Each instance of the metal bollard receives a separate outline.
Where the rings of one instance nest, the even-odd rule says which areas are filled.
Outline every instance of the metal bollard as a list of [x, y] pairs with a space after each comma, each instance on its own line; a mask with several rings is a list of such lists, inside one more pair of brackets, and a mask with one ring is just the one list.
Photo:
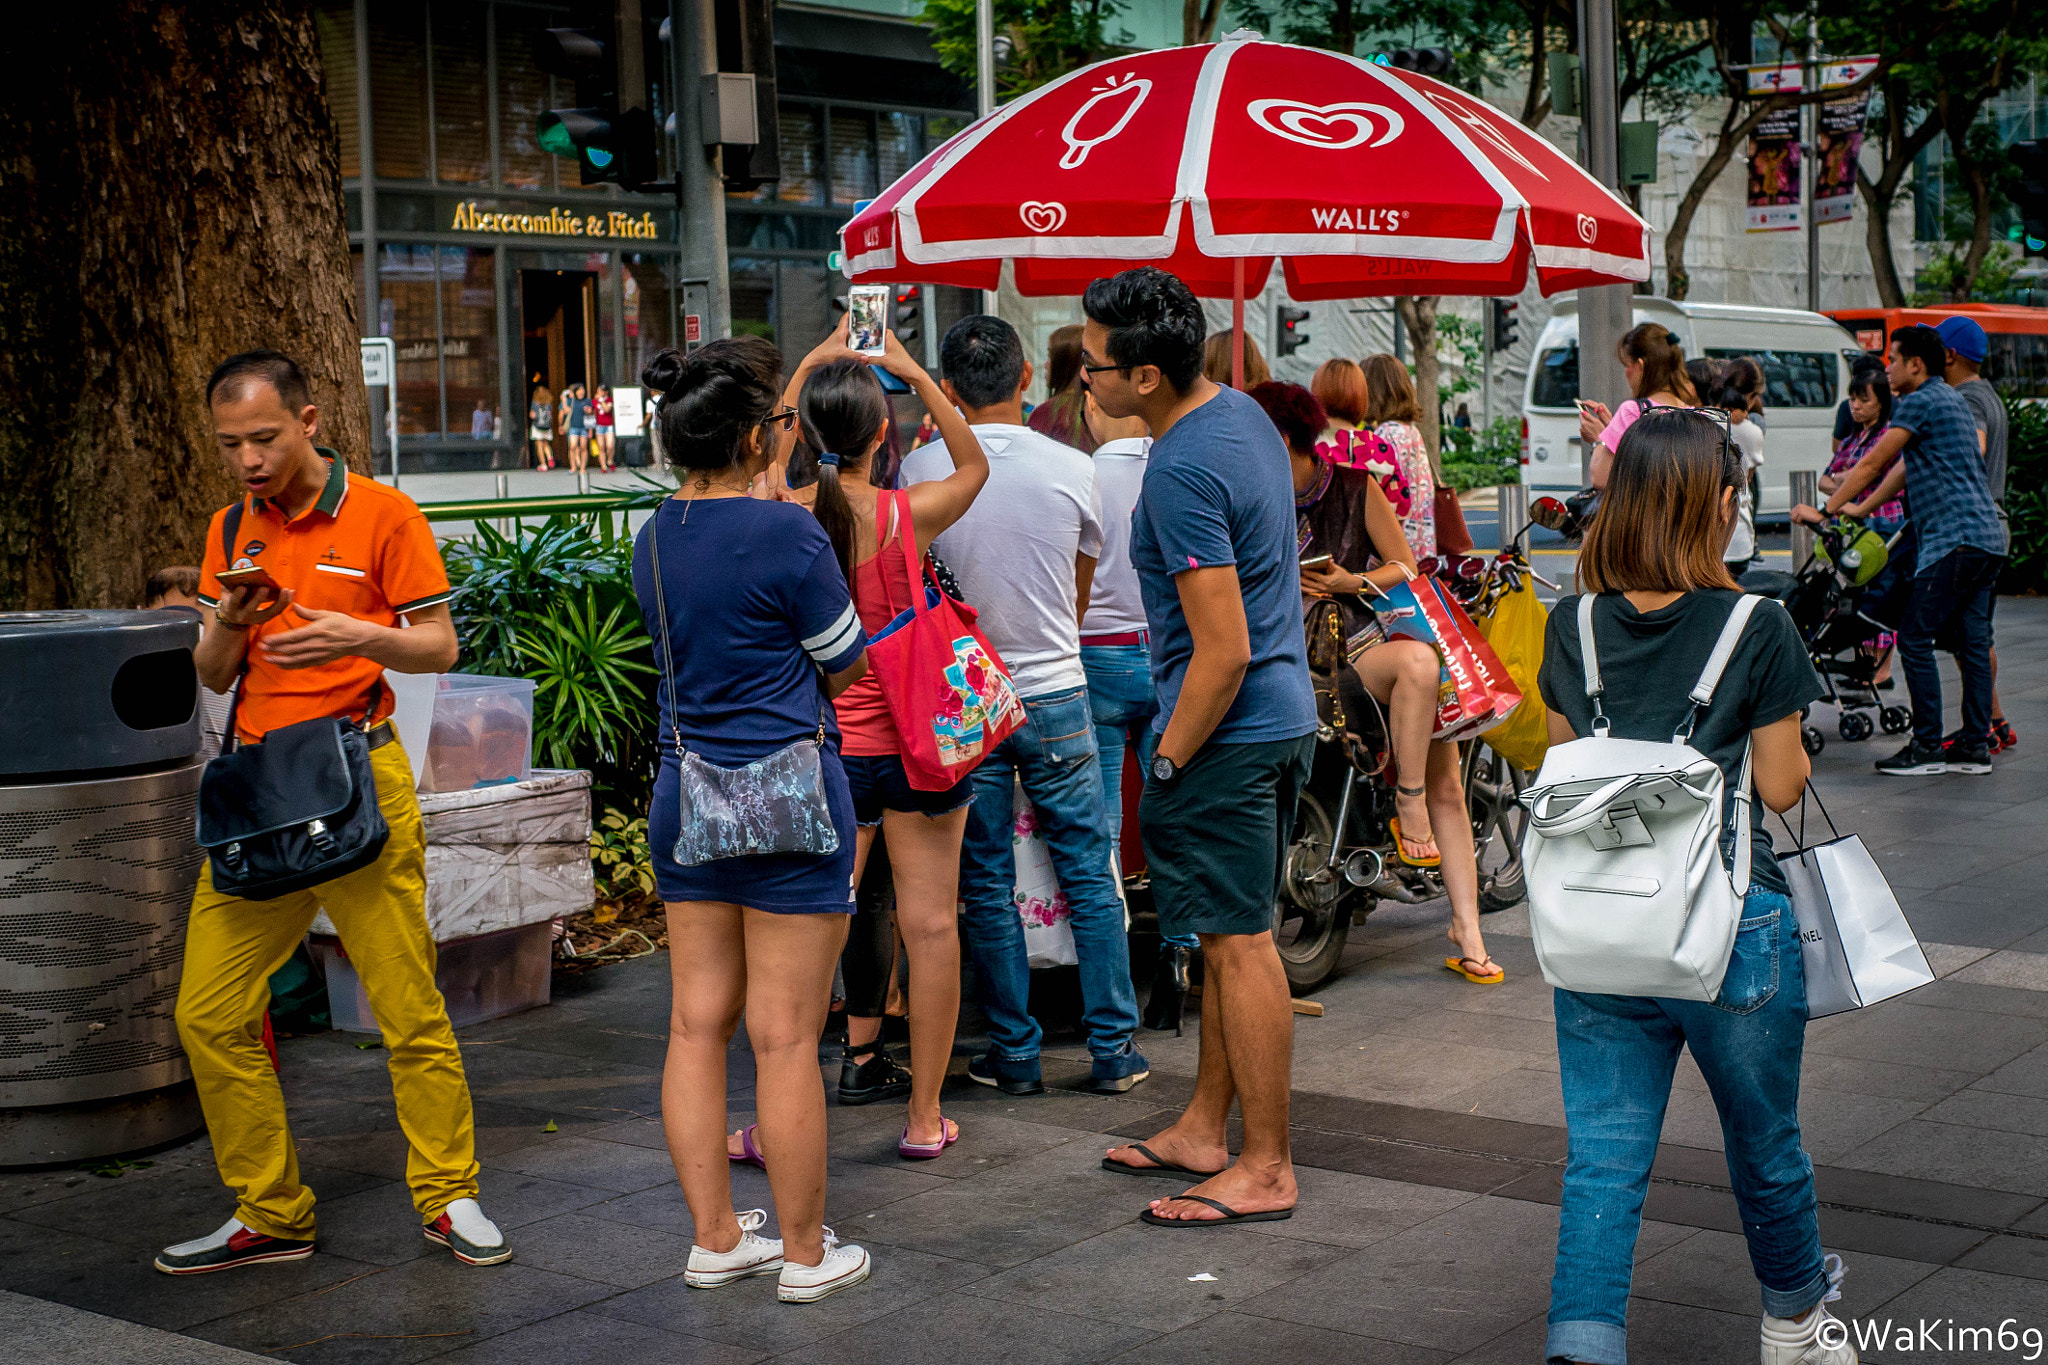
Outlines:
[[[1789, 474], [1790, 503], [1795, 506], [1802, 504], [1818, 507], [1822, 505], [1818, 489], [1818, 474], [1814, 471], [1794, 471]], [[1791, 571], [1797, 573], [1812, 555], [1815, 537], [1813, 528], [1794, 521], [1790, 527]]]
[[1497, 486], [1497, 516], [1499, 541], [1498, 548], [1504, 550], [1511, 546], [1529, 523], [1529, 499], [1527, 486], [1518, 482]]
[[588, 470], [578, 470], [576, 476], [577, 490], [578, 494], [587, 495], [590, 491]]
[[[509, 499], [509, 477], [507, 473], [499, 472], [495, 477], [495, 498], [500, 501]], [[510, 535], [510, 521], [500, 517], [495, 524], [501, 535]]]

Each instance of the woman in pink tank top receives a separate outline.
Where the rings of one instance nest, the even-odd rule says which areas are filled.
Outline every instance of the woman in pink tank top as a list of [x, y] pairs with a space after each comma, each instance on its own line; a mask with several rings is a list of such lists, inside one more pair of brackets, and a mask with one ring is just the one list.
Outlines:
[[[887, 332], [883, 357], [868, 357], [847, 348], [845, 321], [804, 359], [789, 382], [783, 401], [799, 410], [803, 438], [819, 457], [819, 480], [812, 488], [788, 491], [787, 466], [796, 437], [790, 432], [768, 474], [772, 494], [808, 502], [831, 539], [853, 592], [856, 610], [871, 635], [912, 605], [912, 586], [897, 543], [909, 535], [918, 557], [968, 510], [988, 478], [988, 461], [972, 431], [929, 374]], [[878, 681], [869, 676], [837, 697], [834, 704], [859, 833], [853, 882], [859, 884], [878, 829], [882, 829], [896, 893], [896, 923], [909, 957], [910, 1075], [890, 1058], [879, 1041], [887, 972], [848, 970], [848, 1042], [839, 1091], [840, 1104], [908, 1097], [908, 1117], [898, 1151], [908, 1159], [936, 1156], [959, 1137], [959, 1126], [939, 1113], [939, 1093], [950, 1059], [959, 1009], [958, 866], [971, 789], [969, 778], [942, 792], [911, 788], [900, 755], [900, 741]], [[897, 492], [870, 483], [876, 453], [886, 442], [891, 410], [871, 367], [878, 365], [907, 382], [935, 419], [956, 468], [950, 477]]]

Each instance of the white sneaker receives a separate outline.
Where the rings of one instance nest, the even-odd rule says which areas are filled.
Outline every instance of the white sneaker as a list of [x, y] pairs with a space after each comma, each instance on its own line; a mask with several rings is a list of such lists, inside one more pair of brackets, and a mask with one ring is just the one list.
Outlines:
[[720, 1253], [692, 1244], [684, 1277], [687, 1285], [696, 1288], [715, 1288], [752, 1276], [774, 1273], [784, 1268], [782, 1241], [756, 1235], [768, 1219], [764, 1210], [754, 1209], [739, 1213], [736, 1218], [743, 1234], [731, 1251]]
[[1858, 1365], [1858, 1355], [1850, 1339], [1849, 1326], [1829, 1313], [1825, 1304], [1839, 1300], [1844, 1269], [1840, 1256], [1831, 1253], [1824, 1259], [1829, 1288], [1821, 1302], [1803, 1321], [1764, 1315], [1761, 1334], [1761, 1365]]
[[438, 1218], [422, 1228], [427, 1240], [448, 1247], [457, 1259], [467, 1264], [478, 1266], [496, 1265], [509, 1260], [512, 1254], [501, 1231], [483, 1212], [475, 1199], [466, 1197], [449, 1204]]
[[852, 1244], [842, 1244], [829, 1227], [824, 1232], [824, 1254], [818, 1266], [807, 1266], [785, 1261], [782, 1266], [778, 1286], [778, 1300], [787, 1303], [810, 1303], [866, 1280], [871, 1272], [871, 1258], [863, 1248]]

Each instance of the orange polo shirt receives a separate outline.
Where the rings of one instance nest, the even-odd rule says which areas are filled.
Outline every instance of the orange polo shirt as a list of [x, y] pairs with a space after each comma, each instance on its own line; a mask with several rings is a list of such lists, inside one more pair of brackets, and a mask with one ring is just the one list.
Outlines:
[[380, 687], [383, 665], [353, 655], [308, 668], [286, 669], [267, 662], [257, 644], [262, 638], [308, 624], [295, 610], [298, 605], [342, 613], [383, 626], [394, 626], [405, 614], [450, 600], [453, 593], [428, 522], [411, 499], [399, 491], [350, 472], [334, 450], [319, 449], [330, 465], [326, 485], [313, 505], [293, 519], [268, 500], [245, 497], [233, 554], [227, 554], [221, 540], [227, 508], [215, 514], [208, 528], [198, 600], [211, 609], [224, 593], [217, 575], [231, 566], [262, 565], [279, 584], [294, 591], [294, 606], [249, 631], [247, 665], [236, 710], [236, 730], [245, 741], [260, 741], [269, 730], [308, 719], [362, 715], [376, 692], [373, 722], [389, 716], [395, 704], [388, 689]]

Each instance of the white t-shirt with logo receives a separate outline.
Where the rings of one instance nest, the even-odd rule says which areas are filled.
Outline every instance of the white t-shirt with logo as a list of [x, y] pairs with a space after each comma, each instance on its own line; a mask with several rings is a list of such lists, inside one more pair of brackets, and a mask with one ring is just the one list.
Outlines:
[[[1077, 555], [1101, 556], [1104, 542], [1094, 463], [1086, 454], [1021, 425], [985, 424], [972, 427], [990, 461], [990, 478], [966, 514], [937, 538], [932, 549], [956, 576], [968, 603], [979, 611], [978, 623], [1009, 670], [1019, 696], [1030, 697], [1083, 687], [1086, 680], [1079, 658], [1075, 571]], [[905, 487], [950, 476], [954, 465], [942, 442], [919, 447], [904, 458], [900, 482]]]
[[1137, 573], [1131, 561], [1132, 516], [1141, 491], [1152, 438], [1132, 437], [1108, 441], [1097, 448], [1094, 457], [1103, 531], [1102, 546], [1092, 583], [1088, 612], [1082, 624], [1083, 635], [1114, 635], [1147, 630]]

